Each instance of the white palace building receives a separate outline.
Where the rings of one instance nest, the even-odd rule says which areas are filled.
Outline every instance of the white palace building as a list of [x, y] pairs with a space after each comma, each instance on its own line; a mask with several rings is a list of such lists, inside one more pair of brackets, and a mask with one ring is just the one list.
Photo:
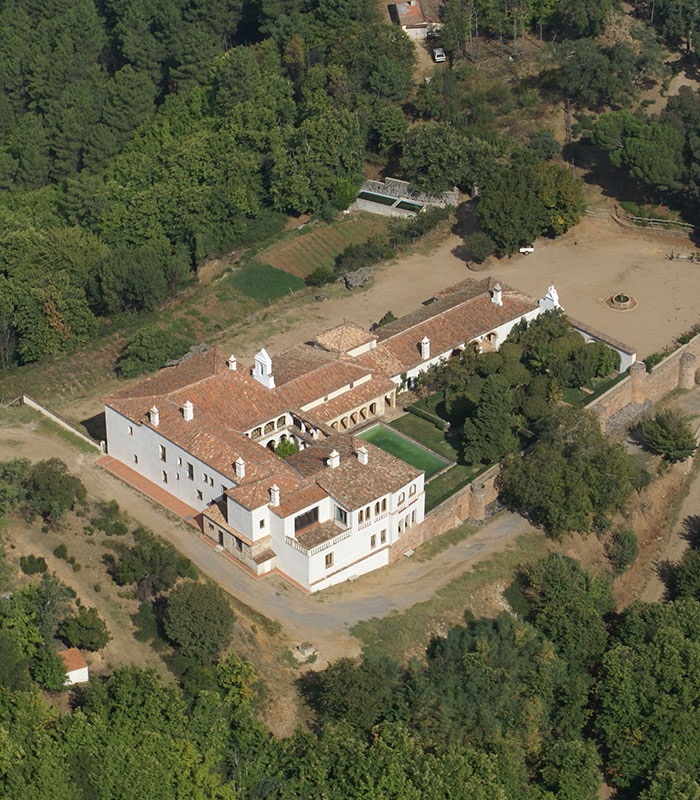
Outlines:
[[[200, 513], [202, 533], [255, 576], [279, 572], [306, 591], [316, 591], [388, 564], [390, 548], [406, 530], [424, 519], [424, 473], [352, 434], [353, 429], [383, 415], [386, 407], [395, 405], [396, 390], [424, 370], [474, 342], [484, 349], [497, 349], [515, 324], [559, 305], [554, 287], [539, 301], [490, 280], [465, 281], [441, 293], [417, 311], [371, 332], [346, 322], [272, 358], [262, 348], [251, 370], [214, 350], [192, 356], [104, 399], [108, 455]], [[284, 460], [273, 451], [285, 438], [297, 444], [300, 451]]]

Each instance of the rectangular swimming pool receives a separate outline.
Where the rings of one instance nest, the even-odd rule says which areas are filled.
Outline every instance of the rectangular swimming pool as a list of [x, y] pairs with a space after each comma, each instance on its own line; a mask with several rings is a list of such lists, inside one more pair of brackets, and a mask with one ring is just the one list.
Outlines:
[[450, 464], [451, 462], [424, 447], [413, 440], [382, 424], [377, 424], [356, 435], [358, 437], [388, 452], [412, 466], [425, 471], [425, 479], [427, 480]]

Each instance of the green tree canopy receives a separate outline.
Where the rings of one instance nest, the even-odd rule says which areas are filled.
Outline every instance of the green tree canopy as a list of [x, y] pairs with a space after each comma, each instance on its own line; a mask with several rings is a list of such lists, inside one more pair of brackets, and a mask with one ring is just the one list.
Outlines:
[[231, 641], [234, 615], [222, 590], [214, 584], [202, 584], [187, 580], [177, 585], [169, 594], [164, 621], [165, 632], [183, 654], [205, 661], [212, 661]]

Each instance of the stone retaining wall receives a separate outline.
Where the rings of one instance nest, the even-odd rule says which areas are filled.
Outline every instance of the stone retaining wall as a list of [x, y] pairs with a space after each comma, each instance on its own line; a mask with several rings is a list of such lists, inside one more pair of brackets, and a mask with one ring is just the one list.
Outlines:
[[394, 561], [408, 550], [413, 549], [433, 538], [449, 531], [466, 521], [483, 522], [486, 517], [486, 507], [497, 499], [496, 480], [500, 472], [500, 465], [494, 465], [475, 479], [472, 483], [466, 485], [444, 501], [427, 514], [424, 521], [406, 531], [390, 549], [390, 561]]
[[630, 366], [627, 377], [614, 386], [589, 406], [590, 410], [597, 415], [604, 429], [608, 432], [608, 423], [611, 418], [629, 407], [631, 412], [630, 422], [636, 416], [640, 416], [653, 404], [657, 403], [670, 392], [678, 388], [686, 390], [694, 387], [700, 361], [700, 334], [665, 358], [648, 373], [643, 362], [637, 361]]

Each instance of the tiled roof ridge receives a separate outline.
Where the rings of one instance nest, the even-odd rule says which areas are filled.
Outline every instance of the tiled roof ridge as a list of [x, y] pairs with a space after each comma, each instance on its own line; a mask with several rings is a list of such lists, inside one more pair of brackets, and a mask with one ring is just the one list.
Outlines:
[[385, 344], [398, 336], [402, 336], [411, 331], [432, 320], [439, 318], [443, 318], [448, 313], [456, 309], [474, 302], [482, 297], [491, 287], [490, 284], [487, 289], [483, 292], [468, 298], [454, 305], [437, 312], [433, 315], [417, 322], [387, 337], [381, 344]]
[[[223, 364], [216, 363], [220, 357], [225, 365], [225, 356], [216, 348], [212, 348], [206, 352], [198, 354], [194, 356], [186, 362], [191, 366], [196, 359], [205, 359], [212, 358], [211, 372], [197, 379], [159, 395], [152, 392], [141, 394], [129, 394], [118, 399], [130, 399], [135, 400], [148, 397], [158, 398], [159, 397], [167, 398], [171, 395], [189, 388], [198, 386], [204, 382], [210, 380], [223, 371]], [[177, 364], [170, 367], [164, 367], [156, 373], [134, 384], [132, 388], [136, 389], [138, 386], [147, 384], [153, 378], [163, 373], [164, 370], [169, 370], [176, 371], [182, 364]]]

